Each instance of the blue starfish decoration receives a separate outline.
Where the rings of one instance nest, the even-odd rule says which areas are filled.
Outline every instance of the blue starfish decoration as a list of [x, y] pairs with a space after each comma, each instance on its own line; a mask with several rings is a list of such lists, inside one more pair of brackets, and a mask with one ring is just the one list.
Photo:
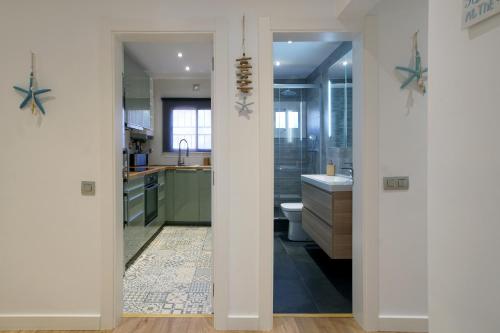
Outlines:
[[401, 66], [396, 66], [396, 69], [405, 72], [409, 73], [410, 75], [402, 84], [400, 88], [403, 89], [407, 87], [412, 81], [416, 80], [419, 88], [424, 95], [426, 93], [426, 89], [423, 74], [428, 72], [428, 68], [423, 68], [422, 66], [420, 53], [418, 49], [417, 39], [418, 37], [418, 30], [414, 35], [415, 64], [414, 68], [403, 67]]
[[27, 95], [20, 105], [20, 109], [23, 109], [31, 100], [31, 107], [32, 113], [35, 113], [37, 107], [45, 116], [46, 112], [38, 96], [44, 93], [50, 92], [52, 89], [35, 89], [34, 84], [35, 79], [33, 67], [34, 67], [34, 55], [32, 52], [32, 60], [30, 77], [29, 82], [29, 87], [26, 89], [16, 86], [12, 87], [16, 90]]

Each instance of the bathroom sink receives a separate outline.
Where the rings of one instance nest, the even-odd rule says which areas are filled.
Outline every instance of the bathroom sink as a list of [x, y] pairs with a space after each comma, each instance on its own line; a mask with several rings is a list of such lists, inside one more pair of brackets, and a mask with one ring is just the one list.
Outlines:
[[352, 178], [347, 176], [329, 176], [322, 174], [315, 174], [311, 175], [301, 175], [301, 180], [304, 182], [329, 192], [352, 191]]

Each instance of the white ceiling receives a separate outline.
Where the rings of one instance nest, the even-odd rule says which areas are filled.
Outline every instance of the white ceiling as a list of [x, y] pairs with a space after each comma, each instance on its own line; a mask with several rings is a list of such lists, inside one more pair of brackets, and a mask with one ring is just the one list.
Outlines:
[[[149, 42], [124, 42], [125, 52], [140, 64], [155, 78], [199, 78], [204, 77], [209, 78], [211, 73], [213, 46], [211, 35], [197, 35], [181, 34], [167, 40], [161, 40]], [[191, 67], [189, 72], [184, 69], [187, 66]], [[177, 57], [179, 52], [183, 54], [182, 58]]]
[[[341, 43], [340, 41], [294, 41], [290, 44], [286, 41], [275, 41], [273, 44], [274, 72], [274, 77], [277, 79], [304, 79], [316, 69]], [[280, 61], [280, 66], [276, 66], [276, 61]]]

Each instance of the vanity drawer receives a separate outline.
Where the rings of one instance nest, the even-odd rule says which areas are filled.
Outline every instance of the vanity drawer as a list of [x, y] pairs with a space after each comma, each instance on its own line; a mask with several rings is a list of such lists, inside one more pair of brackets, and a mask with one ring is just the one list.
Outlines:
[[333, 211], [332, 207], [334, 206], [332, 193], [329, 193], [318, 188], [303, 182], [302, 185], [302, 199], [304, 207], [308, 209], [320, 218], [325, 222], [332, 226], [333, 215]]
[[335, 223], [334, 228], [328, 224], [308, 209], [304, 207], [302, 211], [302, 224], [304, 229], [311, 237], [325, 252], [332, 259], [352, 259], [352, 227], [351, 223], [343, 222]]
[[308, 209], [304, 207], [302, 211], [302, 225], [304, 229], [315, 242], [327, 253], [330, 258], [333, 258], [333, 246], [332, 227], [326, 223]]

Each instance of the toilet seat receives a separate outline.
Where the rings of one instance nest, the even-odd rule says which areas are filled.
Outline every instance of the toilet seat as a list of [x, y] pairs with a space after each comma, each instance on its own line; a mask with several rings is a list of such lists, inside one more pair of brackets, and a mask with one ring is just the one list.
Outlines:
[[303, 204], [301, 203], [282, 203], [281, 206], [282, 209], [288, 211], [302, 211], [303, 207]]

